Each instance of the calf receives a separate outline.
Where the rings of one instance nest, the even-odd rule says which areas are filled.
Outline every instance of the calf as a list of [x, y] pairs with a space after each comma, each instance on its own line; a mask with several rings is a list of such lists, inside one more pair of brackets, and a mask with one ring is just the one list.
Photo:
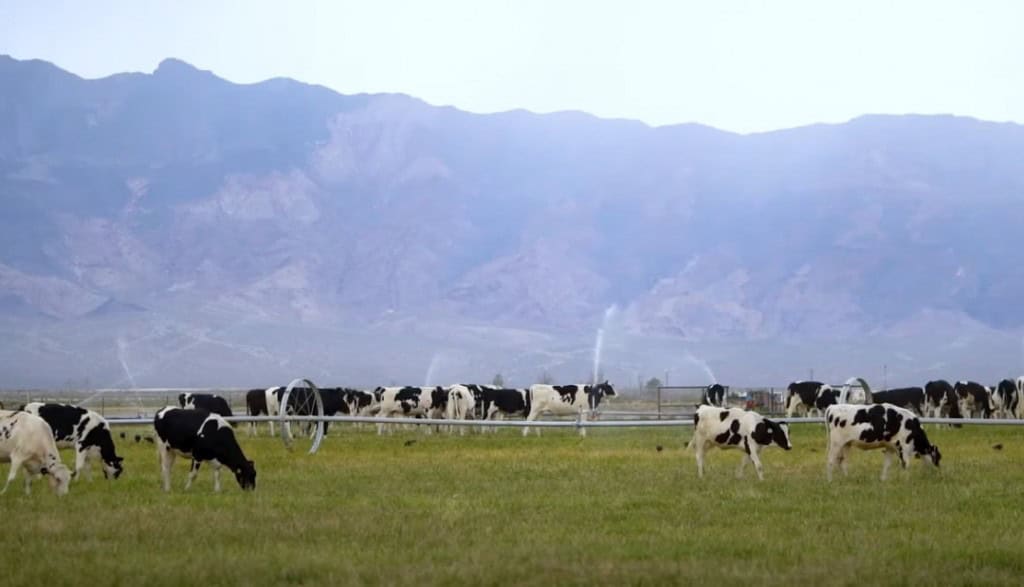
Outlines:
[[8, 477], [0, 494], [5, 493], [20, 468], [25, 468], [25, 493], [30, 494], [32, 478], [39, 475], [48, 476], [50, 486], [58, 496], [67, 494], [71, 476], [70, 471], [61, 461], [51, 428], [41, 417], [25, 412], [0, 411], [0, 462], [10, 462], [10, 467]]
[[911, 410], [919, 415], [923, 415], [926, 395], [924, 390], [919, 387], [909, 387], [880, 391], [872, 393], [872, 404], [890, 404]]
[[187, 409], [199, 409], [214, 413], [224, 417], [232, 417], [232, 412], [228, 403], [223, 397], [213, 394], [186, 393], [178, 394], [178, 400], [180, 407]]
[[740, 449], [744, 451], [744, 456], [736, 475], [741, 478], [748, 461], [753, 463], [759, 479], [764, 480], [760, 451], [774, 444], [785, 450], [791, 450], [788, 425], [770, 420], [755, 412], [734, 408], [724, 408], [704, 405], [699, 407], [694, 416], [694, 435], [687, 447], [695, 449], [699, 477], [704, 477], [704, 457], [706, 449], [713, 446], [723, 449]]
[[786, 399], [786, 417], [791, 418], [798, 411], [802, 410], [809, 417], [812, 410], [816, 411], [820, 414], [827, 407], [837, 403], [839, 392], [830, 386], [821, 382], [813, 381], [797, 381], [788, 385]]
[[849, 448], [854, 447], [862, 449], [884, 449], [884, 458], [881, 479], [886, 480], [893, 453], [897, 454], [904, 469], [908, 468], [911, 457], [924, 457], [938, 468], [941, 457], [938, 447], [930, 444], [918, 417], [912, 411], [890, 404], [876, 404], [871, 406], [844, 404], [837, 404], [826, 409], [825, 414], [828, 433], [827, 480], [831, 481], [834, 465], [839, 464], [844, 474], [847, 474], [847, 459]]
[[995, 391], [992, 395], [992, 401], [994, 409], [994, 417], [1005, 419], [1018, 417], [1020, 405], [1020, 395], [1017, 388], [1016, 382], [1008, 379], [1003, 379], [997, 385]]
[[[598, 407], [603, 397], [615, 397], [614, 388], [606, 381], [595, 385], [561, 385], [557, 386], [542, 384], [532, 385], [529, 390], [529, 397], [530, 409], [526, 421], [535, 421], [541, 414], [564, 415], [577, 415], [581, 420], [585, 417], [589, 420], [594, 418]], [[524, 427], [522, 436], [527, 436], [529, 432], [529, 427]], [[580, 427], [580, 435], [585, 436], [587, 431], [584, 427]], [[539, 428], [536, 433], [540, 435]]]
[[983, 418], [990, 418], [993, 411], [992, 394], [990, 389], [978, 383], [970, 381], [958, 381], [954, 386], [954, 393], [957, 398], [959, 410], [964, 418], [969, 418], [979, 416]]
[[220, 492], [220, 469], [222, 465], [232, 471], [243, 491], [255, 489], [256, 473], [253, 461], [247, 460], [236, 440], [232, 427], [219, 415], [200, 409], [182, 409], [167, 407], [157, 412], [154, 421], [164, 491], [170, 491], [170, 470], [176, 456], [180, 455], [191, 459], [190, 472], [185, 487], [187, 491], [198, 473], [202, 461], [211, 461], [214, 471], [214, 490]]
[[101, 461], [105, 478], [117, 479], [123, 471], [122, 463], [123, 459], [117, 455], [109, 426], [106, 420], [96, 412], [75, 406], [63, 404], [33, 402], [21, 407], [24, 411], [40, 417], [49, 424], [58, 448], [65, 447], [73, 448], [75, 453], [75, 464], [73, 477], [77, 477], [84, 469], [91, 480], [91, 460]]
[[702, 391], [701, 405], [708, 405], [721, 407], [724, 406], [726, 388], [719, 384], [715, 383], [708, 386]]
[[[382, 418], [394, 417], [431, 418], [443, 415], [448, 399], [448, 393], [446, 389], [440, 386], [428, 387], [377, 387], [373, 393], [377, 397], [380, 407], [377, 415]], [[381, 423], [378, 427], [378, 434], [383, 434], [385, 424]], [[388, 429], [393, 432], [393, 427]]]

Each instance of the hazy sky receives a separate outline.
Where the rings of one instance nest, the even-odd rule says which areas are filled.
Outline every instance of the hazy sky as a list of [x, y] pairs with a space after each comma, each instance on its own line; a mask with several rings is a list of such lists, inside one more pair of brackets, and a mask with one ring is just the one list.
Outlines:
[[394, 91], [480, 113], [520, 108], [543, 112], [577, 109], [608, 117], [637, 118], [656, 125], [695, 121], [734, 131], [751, 132], [819, 122], [839, 122], [864, 113], [952, 113], [992, 120], [1024, 122], [1024, 1], [737, 1], [719, 0], [650, 2], [431, 0], [415, 1], [179, 1], [175, 2], [0, 0], [0, 52], [19, 58], [41, 58], [88, 78], [124, 71], [151, 72], [162, 58], [173, 55], [238, 83], [282, 76], [322, 84], [344, 93]]

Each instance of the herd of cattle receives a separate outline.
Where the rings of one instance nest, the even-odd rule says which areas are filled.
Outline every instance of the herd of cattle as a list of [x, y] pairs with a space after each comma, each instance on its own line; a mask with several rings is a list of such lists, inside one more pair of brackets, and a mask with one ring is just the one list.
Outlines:
[[[929, 414], [935, 417], [1022, 417], [1024, 376], [1015, 381], [1003, 380], [993, 389], [974, 382], [931, 381], [925, 386], [864, 393], [860, 403], [839, 403], [850, 400], [829, 384], [811, 381], [791, 382], [785, 396], [786, 415], [824, 413], [828, 435], [827, 477], [831, 480], [833, 467], [839, 465], [845, 474], [848, 451], [852, 447], [884, 450], [883, 480], [895, 453], [905, 469], [913, 457], [922, 457], [937, 467], [941, 456], [938, 448], [929, 442], [918, 416]], [[521, 390], [484, 385], [379, 387], [371, 392], [346, 388], [319, 388], [324, 415], [500, 420], [518, 416], [532, 422], [545, 413], [593, 419], [603, 399], [617, 395], [608, 381], [591, 385], [535, 385]], [[66, 495], [71, 479], [84, 472], [91, 478], [91, 461], [100, 461], [104, 477], [117, 479], [123, 472], [122, 458], [117, 455], [109, 423], [98, 413], [73, 405], [35, 402], [11, 411], [0, 409], [0, 462], [11, 462], [3, 494], [22, 468], [25, 472], [25, 489], [28, 493], [33, 479], [45, 475], [57, 495]], [[226, 417], [233, 416], [228, 401], [216, 395], [185, 393], [178, 396], [179, 407], [163, 407], [153, 419], [164, 490], [170, 491], [170, 470], [177, 455], [191, 459], [186, 490], [197, 476], [202, 461], [212, 463], [215, 490], [220, 490], [220, 467], [228, 467], [243, 490], [255, 489], [256, 477], [254, 462], [246, 458]], [[745, 453], [737, 474], [741, 476], [748, 462], [752, 462], [760, 479], [764, 479], [760, 451], [772, 445], [791, 450], [788, 424], [769, 419], [751, 410], [726, 407], [726, 388], [716, 383], [703, 389], [701, 404], [694, 416], [694, 434], [689, 444], [695, 451], [699, 476], [703, 476], [707, 448], [740, 449]], [[284, 403], [285, 387], [250, 390], [245, 397], [247, 414], [276, 416], [282, 408], [290, 415], [315, 415], [315, 392], [305, 387], [294, 387]], [[57, 447], [71, 447], [76, 457], [73, 472], [61, 462]], [[383, 433], [386, 425], [379, 423], [378, 434]], [[249, 433], [255, 434], [255, 424], [250, 424]]]

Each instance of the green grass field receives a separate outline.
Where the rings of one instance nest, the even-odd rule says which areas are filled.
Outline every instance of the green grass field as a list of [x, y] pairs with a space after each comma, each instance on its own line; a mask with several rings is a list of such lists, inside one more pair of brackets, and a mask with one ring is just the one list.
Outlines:
[[118, 481], [75, 481], [67, 497], [58, 499], [39, 481], [28, 498], [17, 484], [0, 501], [3, 524], [0, 567], [4, 585], [200, 584], [650, 584], [708, 582], [768, 584], [1021, 584], [1024, 573], [1024, 429], [981, 427], [928, 432], [944, 453], [943, 470], [937, 474], [918, 460], [907, 477], [899, 470], [884, 484], [879, 481], [880, 452], [853, 452], [850, 477], [824, 483], [824, 429], [818, 425], [794, 426], [794, 450], [764, 452], [767, 481], [734, 478], [739, 452], [712, 451], [707, 478], [698, 480], [692, 453], [684, 449], [690, 429], [598, 429], [582, 440], [567, 430], [546, 430], [541, 438], [522, 439], [516, 431], [460, 437], [405, 431], [381, 439], [371, 430], [334, 429], [317, 456], [286, 451], [277, 439], [240, 437], [244, 450], [257, 463], [258, 489], [243, 495], [230, 474], [225, 475], [225, 491], [215, 495], [207, 467], [188, 494], [182, 491], [188, 466], [179, 458], [170, 495], [160, 491], [154, 445], [118, 440], [127, 473]]

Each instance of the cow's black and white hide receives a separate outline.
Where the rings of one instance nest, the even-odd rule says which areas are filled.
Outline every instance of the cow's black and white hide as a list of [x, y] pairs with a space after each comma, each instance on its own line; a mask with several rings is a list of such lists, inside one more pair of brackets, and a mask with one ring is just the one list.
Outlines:
[[763, 449], [773, 445], [788, 451], [792, 448], [787, 424], [774, 422], [755, 412], [736, 408], [724, 408], [704, 405], [699, 407], [694, 416], [694, 435], [688, 446], [695, 450], [699, 477], [704, 476], [704, 460], [707, 449], [713, 447], [742, 450], [744, 455], [736, 474], [741, 478], [748, 461], [753, 463], [759, 479], [764, 479], [760, 454]]
[[33, 402], [23, 406], [22, 410], [40, 417], [49, 424], [58, 447], [72, 448], [75, 454], [74, 478], [84, 471], [91, 480], [91, 461], [100, 461], [105, 478], [117, 478], [123, 473], [122, 458], [117, 455], [108, 423], [100, 414], [84, 408], [65, 404]]
[[[530, 409], [526, 421], [535, 421], [541, 414], [562, 415], [575, 415], [580, 419], [591, 420], [595, 418], [596, 412], [603, 398], [616, 396], [615, 391], [612, 385], [606, 381], [595, 385], [584, 384], [568, 385], [558, 385], [536, 384], [529, 387], [529, 399]], [[586, 428], [580, 427], [580, 436], [586, 436]], [[523, 432], [524, 437], [529, 434], [529, 427], [524, 427]], [[540, 435], [539, 426], [536, 433]]]
[[167, 407], [157, 412], [154, 422], [164, 490], [170, 492], [170, 471], [176, 456], [180, 455], [191, 459], [190, 473], [184, 489], [188, 490], [198, 473], [201, 462], [207, 461], [211, 463], [214, 471], [214, 490], [220, 492], [220, 469], [223, 465], [233, 472], [240, 487], [244, 490], [256, 489], [256, 471], [253, 461], [247, 459], [237, 441], [232, 428], [221, 416], [201, 409], [182, 409]]
[[183, 393], [178, 395], [178, 400], [179, 406], [185, 409], [200, 409], [226, 417], [232, 417], [232, 412], [228, 403], [223, 397], [213, 394], [189, 393]]
[[724, 386], [714, 383], [704, 388], [702, 392], [701, 405], [707, 405], [721, 407], [725, 406], [725, 400], [726, 390]]
[[[246, 414], [252, 416], [269, 415], [267, 400], [267, 394], [265, 388], [247, 390], [246, 397]], [[257, 434], [257, 422], [249, 422], [249, 436]], [[274, 424], [268, 423], [272, 426]]]
[[26, 494], [30, 494], [32, 479], [37, 476], [47, 476], [50, 486], [58, 496], [67, 494], [72, 473], [61, 461], [51, 428], [42, 418], [26, 412], [0, 410], [0, 462], [10, 462], [8, 477], [0, 493], [5, 493], [20, 469], [24, 469], [25, 482], [24, 486]]
[[826, 384], [816, 381], [799, 381], [790, 383], [787, 388], [786, 401], [786, 417], [790, 418], [801, 411], [805, 415], [810, 416], [812, 411], [820, 414], [825, 408], [838, 402], [839, 391]]
[[872, 394], [872, 404], [879, 404], [887, 403], [910, 410], [919, 415], [923, 415], [925, 411], [925, 407], [926, 397], [924, 389], [919, 387], [906, 387], [874, 392]]
[[1019, 417], [1020, 409], [1020, 397], [1015, 380], [1003, 379], [997, 385], [992, 395], [993, 415], [996, 418], [1007, 419]]
[[890, 404], [876, 404], [871, 406], [844, 404], [829, 406], [825, 411], [828, 433], [827, 478], [831, 481], [834, 466], [838, 464], [845, 475], [848, 471], [847, 466], [848, 451], [853, 447], [864, 449], [883, 449], [884, 457], [881, 479], [886, 480], [893, 454], [898, 455], [903, 469], [907, 468], [912, 457], [923, 457], [938, 468], [941, 457], [938, 447], [930, 443], [917, 415], [909, 410]]
[[[404, 386], [406, 387], [377, 387], [373, 394], [378, 398], [379, 408], [377, 415], [381, 418], [403, 417], [410, 418], [442, 418], [448, 402], [448, 392], [444, 387], [438, 386], [422, 387]], [[378, 426], [378, 434], [383, 434], [386, 425], [381, 422]], [[389, 432], [393, 432], [393, 427], [388, 427]]]
[[992, 398], [992, 391], [988, 387], [972, 381], [959, 381], [954, 384], [954, 393], [958, 399], [959, 409], [964, 418], [991, 418], [994, 408]]

